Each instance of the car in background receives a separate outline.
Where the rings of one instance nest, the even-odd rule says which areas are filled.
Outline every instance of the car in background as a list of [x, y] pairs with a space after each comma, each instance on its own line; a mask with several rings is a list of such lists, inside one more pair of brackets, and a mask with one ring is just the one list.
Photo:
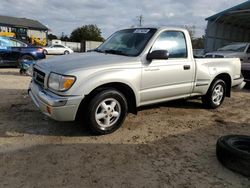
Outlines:
[[250, 63], [242, 63], [241, 70], [242, 74], [244, 78], [244, 81], [248, 84], [246, 85], [250, 85]]
[[205, 55], [206, 58], [232, 58], [237, 57], [235, 58], [240, 58], [241, 62], [244, 63], [250, 63], [250, 43], [234, 43], [230, 44], [218, 49], [218, 50], [213, 52], [207, 53]]
[[205, 53], [205, 50], [203, 49], [193, 49], [193, 51], [194, 57], [199, 58], [200, 58], [204, 57]]
[[61, 55], [66, 54], [64, 55], [74, 53], [74, 51], [68, 47], [60, 44], [54, 44], [56, 45], [52, 45], [47, 47], [42, 48], [44, 49], [44, 53], [47, 55]]
[[18, 40], [14, 38], [6, 37], [0, 37], [0, 67], [9, 66], [13, 66], [17, 67], [21, 61], [27, 60], [32, 61], [46, 58], [46, 56], [43, 52], [43, 48], [39, 47], [30, 46], [30, 45]]

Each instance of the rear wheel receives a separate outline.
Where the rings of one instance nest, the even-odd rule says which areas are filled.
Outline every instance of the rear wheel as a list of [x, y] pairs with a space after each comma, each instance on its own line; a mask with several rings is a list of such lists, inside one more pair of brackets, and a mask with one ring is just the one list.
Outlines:
[[42, 52], [46, 55], [48, 55], [48, 51], [46, 50], [45, 50]]
[[93, 133], [102, 135], [103, 134], [108, 134], [113, 132], [119, 128], [122, 124], [127, 114], [127, 103], [126, 99], [123, 94], [118, 91], [112, 89], [108, 89], [101, 92], [94, 97], [90, 102], [88, 106], [88, 112], [91, 114], [85, 114], [86, 116], [87, 123], [88, 123]]
[[24, 55], [20, 57], [19, 60], [20, 61], [25, 61], [26, 60], [31, 61], [35, 60], [33, 56], [29, 55]]
[[216, 79], [211, 85], [206, 95], [202, 97], [202, 101], [206, 108], [213, 109], [215, 109], [219, 107], [223, 102], [225, 97], [226, 91], [226, 85], [224, 81], [220, 79]]

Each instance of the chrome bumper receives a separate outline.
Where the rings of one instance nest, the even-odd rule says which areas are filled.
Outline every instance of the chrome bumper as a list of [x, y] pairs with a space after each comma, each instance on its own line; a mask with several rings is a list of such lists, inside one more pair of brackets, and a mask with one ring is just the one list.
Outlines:
[[31, 82], [28, 91], [28, 93], [32, 100], [36, 106], [38, 108], [45, 114], [55, 120], [60, 121], [74, 121], [78, 110], [78, 108], [83, 98], [82, 96], [73, 96], [61, 97], [56, 95], [52, 93], [50, 93], [44, 90], [34, 82]]

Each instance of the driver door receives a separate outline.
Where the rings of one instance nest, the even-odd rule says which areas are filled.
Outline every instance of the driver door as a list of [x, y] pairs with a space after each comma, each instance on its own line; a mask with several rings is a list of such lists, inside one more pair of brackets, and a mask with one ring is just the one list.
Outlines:
[[193, 60], [189, 60], [188, 53], [185, 36], [183, 32], [177, 31], [163, 31], [156, 40], [150, 51], [151, 52], [155, 50], [167, 50], [169, 53], [169, 58], [166, 60], [155, 60], [149, 61], [145, 60], [142, 70], [141, 95], [141, 103], [144, 104], [165, 101], [169, 99], [175, 99], [184, 97], [189, 96], [192, 90], [192, 85], [194, 78], [195, 69]]

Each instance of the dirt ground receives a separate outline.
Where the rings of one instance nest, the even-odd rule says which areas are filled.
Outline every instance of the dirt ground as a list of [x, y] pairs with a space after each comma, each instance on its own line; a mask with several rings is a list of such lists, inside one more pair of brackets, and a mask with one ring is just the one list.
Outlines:
[[207, 110], [203, 108], [199, 100], [177, 101], [143, 109], [137, 116], [129, 115], [124, 124], [118, 131], [112, 134], [103, 136], [91, 136], [85, 128], [73, 123], [62, 123], [51, 120], [42, 114], [35, 108], [27, 94], [30, 77], [20, 76], [17, 69], [0, 69], [0, 187], [84, 187], [171, 187], [204, 188], [208, 187], [215, 188], [219, 187], [250, 188], [250, 180], [223, 167], [216, 159], [215, 150], [216, 141], [220, 136], [228, 134], [250, 134], [250, 90], [243, 90], [239, 92], [233, 92], [232, 98], [226, 99], [222, 107], [216, 110]]

